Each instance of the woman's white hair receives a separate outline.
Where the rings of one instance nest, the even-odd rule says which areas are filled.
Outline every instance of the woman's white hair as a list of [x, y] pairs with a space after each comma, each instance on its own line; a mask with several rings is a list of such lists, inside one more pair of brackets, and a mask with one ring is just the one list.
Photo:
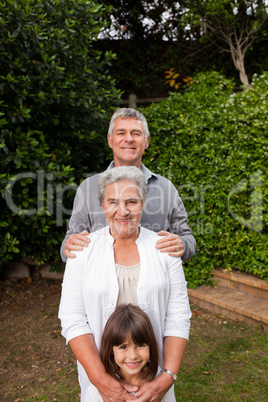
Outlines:
[[138, 189], [139, 194], [143, 204], [145, 203], [146, 197], [146, 183], [144, 175], [141, 170], [134, 166], [122, 166], [118, 167], [112, 168], [105, 171], [100, 175], [98, 183], [98, 198], [101, 206], [105, 198], [106, 186], [110, 184], [118, 182], [124, 180], [133, 181], [137, 183]]
[[108, 131], [108, 135], [112, 138], [115, 122], [118, 118], [125, 119], [135, 119], [142, 122], [143, 126], [144, 134], [146, 140], [150, 135], [147, 121], [143, 114], [137, 110], [132, 108], [118, 108], [114, 113], [110, 121], [110, 123]]

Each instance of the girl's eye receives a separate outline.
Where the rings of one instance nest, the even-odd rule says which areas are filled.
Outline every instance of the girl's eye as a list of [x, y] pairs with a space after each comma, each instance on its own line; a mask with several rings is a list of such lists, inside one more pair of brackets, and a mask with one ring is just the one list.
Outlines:
[[126, 345], [122, 345], [118, 348], [124, 350], [126, 349]]
[[137, 345], [139, 348], [144, 347], [147, 345], [145, 344], [139, 344]]

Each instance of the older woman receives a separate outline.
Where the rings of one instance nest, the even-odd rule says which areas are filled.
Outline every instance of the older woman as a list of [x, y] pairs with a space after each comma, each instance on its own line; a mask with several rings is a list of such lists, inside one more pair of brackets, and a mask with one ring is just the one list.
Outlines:
[[[157, 234], [139, 226], [145, 200], [146, 190], [145, 180], [142, 172], [138, 168], [125, 166], [107, 170], [100, 176], [98, 188], [98, 198], [107, 218], [108, 226], [89, 235], [91, 241], [88, 247], [77, 253], [75, 258], [67, 261], [63, 284], [59, 315], [62, 325], [62, 332], [77, 358], [82, 401], [124, 401], [128, 400], [149, 401], [175, 401], [174, 393], [166, 399], [165, 395], [172, 386], [179, 370], [189, 333], [191, 312], [189, 306], [187, 291], [181, 260], [160, 252], [154, 246], [158, 238]], [[154, 380], [137, 389], [120, 383], [107, 374], [101, 361], [99, 353], [102, 333], [107, 320], [118, 305], [122, 303], [131, 303], [140, 307], [150, 317], [158, 343], [160, 362], [163, 371]]]

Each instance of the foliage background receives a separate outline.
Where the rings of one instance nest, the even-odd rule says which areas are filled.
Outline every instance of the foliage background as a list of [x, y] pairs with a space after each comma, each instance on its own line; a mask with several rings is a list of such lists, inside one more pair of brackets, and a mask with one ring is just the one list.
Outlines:
[[[0, 17], [0, 177], [1, 181], [0, 258], [0, 271], [6, 269], [8, 261], [24, 256], [31, 257], [38, 263], [59, 261], [59, 248], [66, 230], [66, 218], [71, 210], [73, 196], [78, 184], [90, 173], [103, 170], [107, 165], [106, 131], [113, 109], [119, 106], [121, 91], [132, 91], [143, 97], [168, 94], [168, 87], [164, 83], [165, 70], [175, 67], [180, 80], [189, 75], [194, 77], [192, 85], [182, 87], [167, 100], [144, 109], [152, 135], [151, 144], [144, 160], [148, 167], [173, 181], [183, 198], [198, 246], [197, 256], [185, 265], [188, 285], [194, 287], [202, 283], [209, 283], [212, 270], [216, 267], [240, 269], [267, 279], [267, 120], [267, 73], [262, 74], [268, 57], [265, 35], [250, 48], [246, 57], [247, 71], [250, 78], [254, 77], [252, 90], [243, 92], [238, 87], [237, 74], [229, 57], [216, 53], [216, 47], [206, 47], [201, 36], [201, 28], [193, 25], [189, 32], [185, 32], [180, 22], [181, 15], [170, 0], [163, 1], [157, 10], [143, 8], [143, 4], [156, 2], [124, 2], [124, 14], [118, 1], [97, 2], [85, 0], [26, 0], [19, 2], [12, 0], [1, 2]], [[99, 34], [109, 26], [112, 13], [120, 18], [120, 29], [126, 25], [128, 29], [119, 40], [99, 39]], [[144, 27], [139, 16], [147, 14], [156, 22], [155, 28]], [[172, 11], [169, 20], [163, 25], [159, 16], [166, 6]], [[13, 203], [21, 210], [19, 214], [6, 205], [12, 194]], [[15, 180], [21, 174], [25, 176], [20, 180]], [[174, 27], [177, 36], [172, 38]], [[170, 40], [163, 41], [163, 34]], [[117, 56], [110, 49], [116, 49]], [[214, 71], [197, 73], [204, 70]]]
[[192, 84], [186, 92], [172, 94], [169, 99], [156, 105], [152, 105], [144, 110], [152, 136], [144, 161], [147, 166], [154, 171], [169, 178], [179, 190], [189, 215], [189, 221], [197, 241], [198, 252], [195, 257], [184, 265], [188, 282], [191, 287], [209, 282], [213, 268], [237, 269], [268, 279], [268, 259], [267, 252], [268, 236], [267, 219], [268, 207], [267, 203], [268, 143], [268, 72], [254, 78], [252, 89], [235, 94], [232, 90], [234, 82], [215, 72], [197, 74]]
[[[47, 1], [37, 0], [15, 1], [1, 1], [0, 18], [0, 90], [1, 95], [0, 126], [0, 162], [1, 196], [0, 267], [5, 268], [7, 261], [16, 258], [16, 253], [22, 256], [31, 256], [37, 261], [59, 261], [59, 246], [64, 236], [66, 225], [66, 216], [56, 216], [57, 212], [71, 208], [75, 186], [87, 173], [103, 169], [106, 138], [105, 134], [112, 107], [118, 104], [120, 92], [115, 86], [115, 82], [109, 73], [111, 62], [115, 56], [110, 52], [103, 53], [95, 49], [93, 43], [101, 29], [106, 23], [108, 8], [94, 2], [85, 0]], [[22, 212], [11, 211], [4, 200], [11, 197], [15, 205]], [[25, 175], [19, 180], [15, 180], [20, 174]], [[37, 208], [36, 214], [30, 212]]]

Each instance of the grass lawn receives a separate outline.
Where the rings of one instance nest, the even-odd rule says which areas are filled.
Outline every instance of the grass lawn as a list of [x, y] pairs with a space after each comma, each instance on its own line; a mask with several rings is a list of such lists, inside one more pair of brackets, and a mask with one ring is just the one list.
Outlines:
[[[0, 338], [1, 357], [0, 372], [0, 400], [4, 402], [35, 401], [79, 401], [79, 387], [77, 378], [76, 361], [69, 347], [60, 333], [60, 323], [57, 317], [61, 288], [60, 281], [37, 279], [31, 280], [9, 280], [1, 281], [0, 316], [1, 327]], [[176, 380], [175, 389], [177, 401], [268, 401], [268, 359], [267, 334], [259, 328], [254, 328], [235, 322], [192, 305], [193, 315], [189, 342], [178, 379]]]

